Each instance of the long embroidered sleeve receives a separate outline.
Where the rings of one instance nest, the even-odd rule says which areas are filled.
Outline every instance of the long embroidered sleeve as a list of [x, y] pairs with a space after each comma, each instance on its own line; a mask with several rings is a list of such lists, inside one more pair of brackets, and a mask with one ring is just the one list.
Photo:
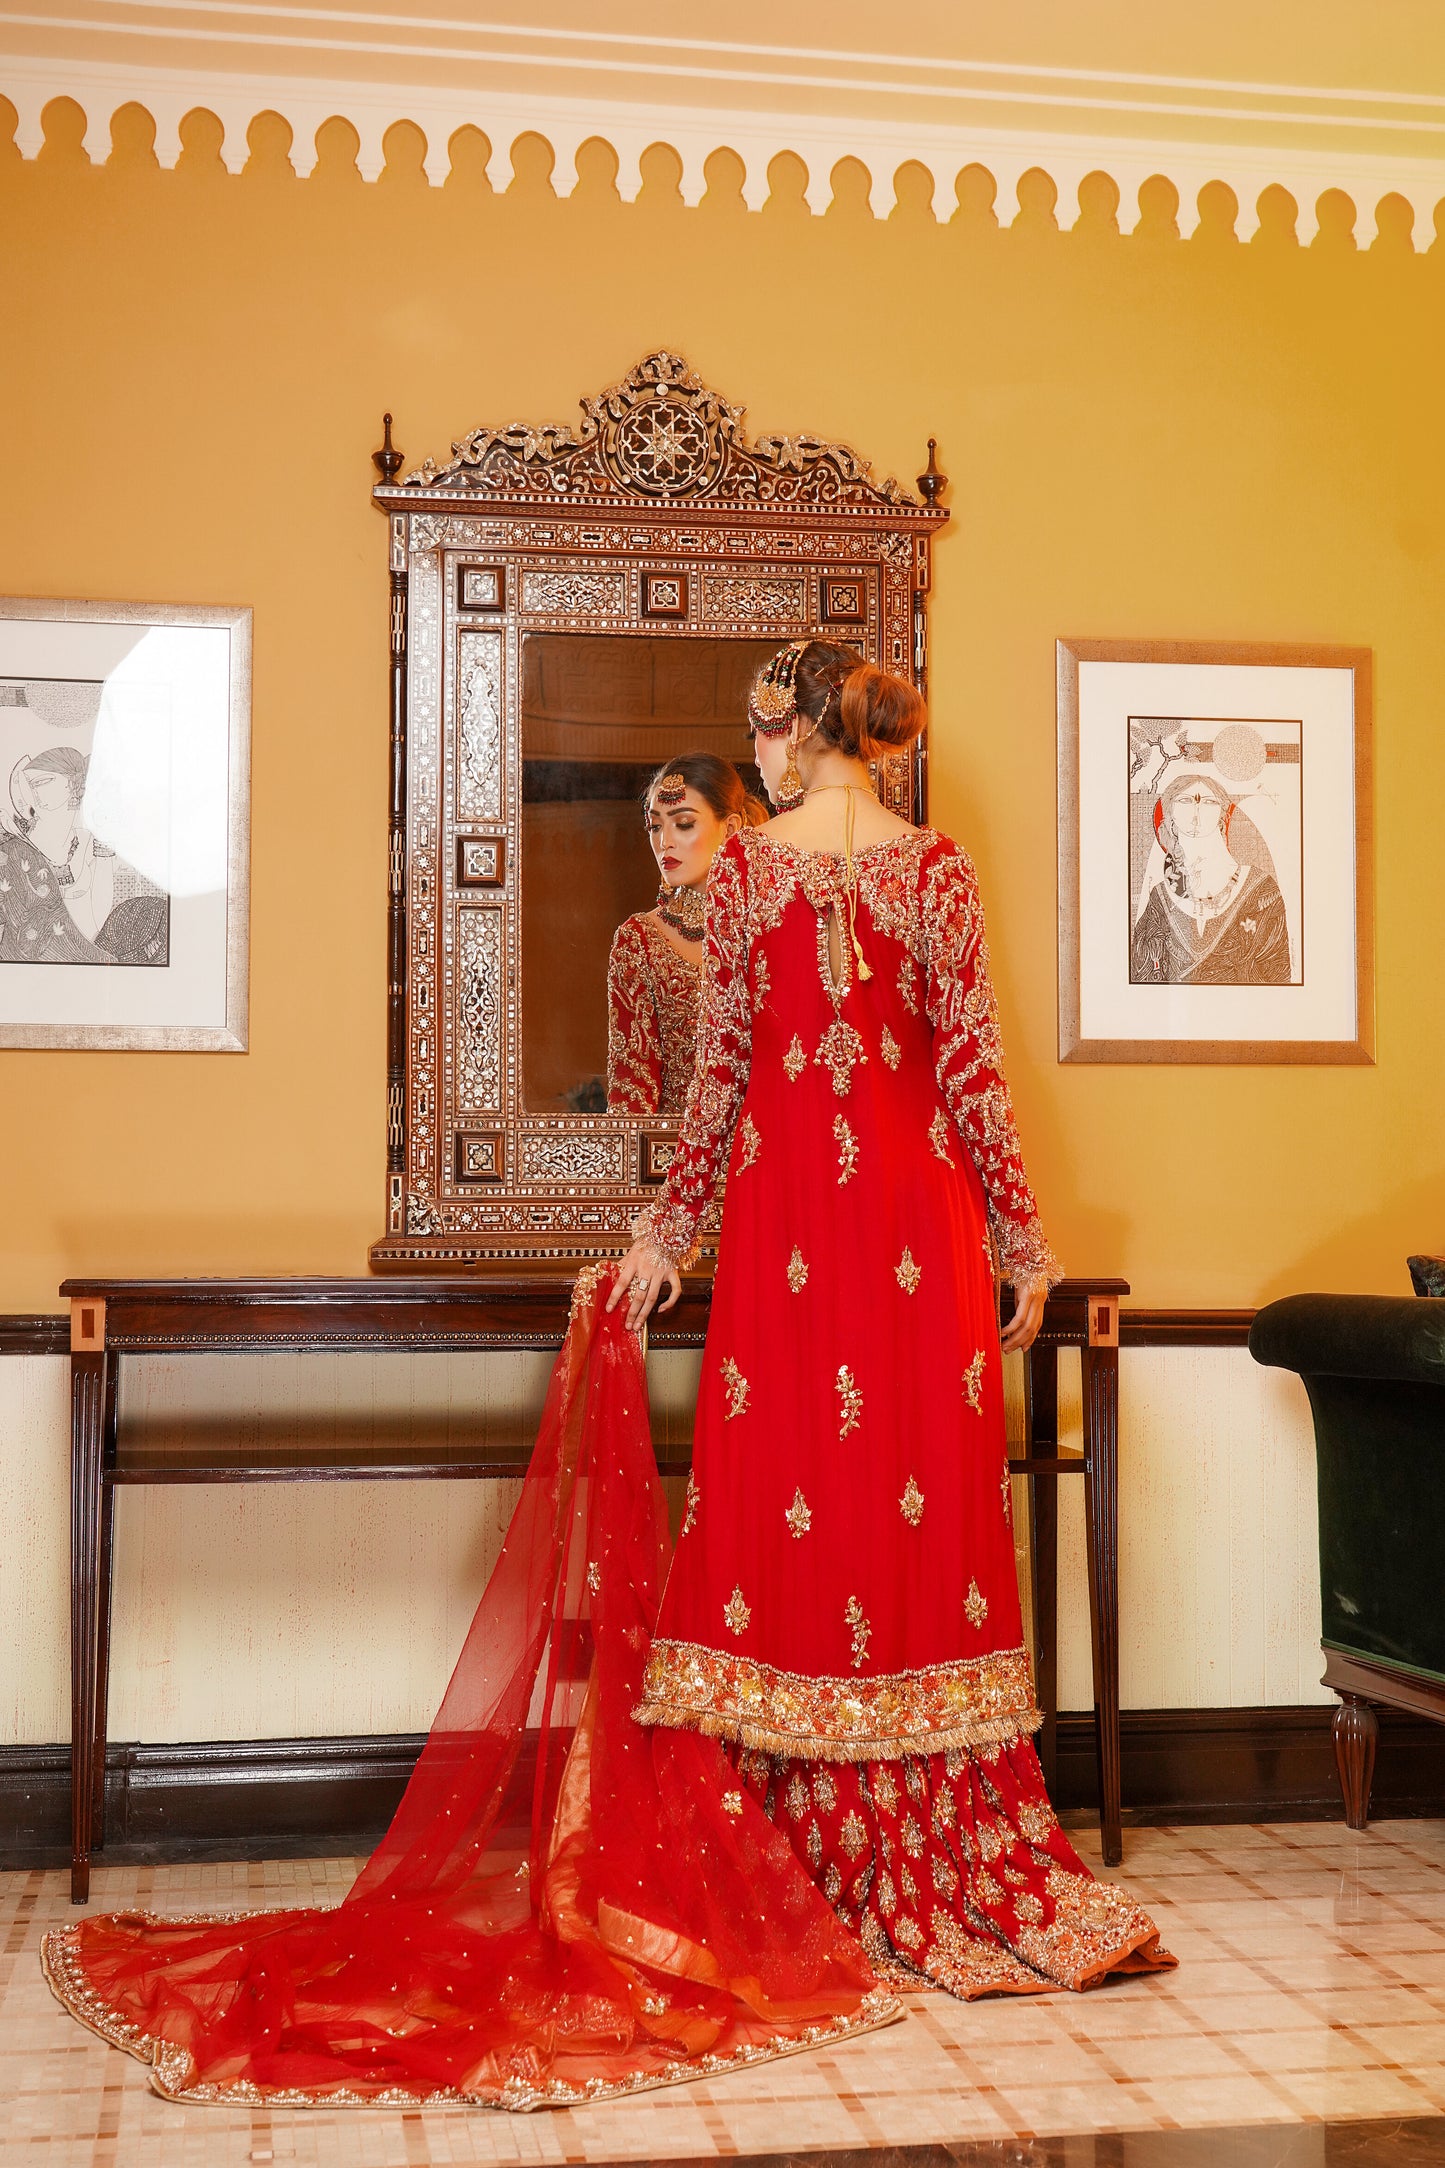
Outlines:
[[1054, 1285], [1064, 1274], [1046, 1239], [1026, 1173], [1011, 1097], [1005, 1077], [997, 1005], [990, 975], [982, 905], [971, 860], [955, 846], [945, 845], [925, 866], [919, 916], [926, 963], [926, 1012], [933, 1027], [935, 1069], [946, 1103], [982, 1180], [1001, 1270], [1016, 1285], [1038, 1275]]
[[638, 1115], [655, 1113], [659, 1107], [663, 1074], [663, 1052], [641, 933], [631, 918], [617, 928], [608, 960], [608, 999], [607, 1111]]
[[747, 1086], [751, 1059], [752, 1017], [748, 980], [747, 861], [739, 838], [731, 838], [714, 860], [708, 888], [707, 920], [694, 1073], [680, 1127], [678, 1146], [658, 1200], [634, 1222], [634, 1232], [649, 1239], [672, 1263], [681, 1262], [694, 1248], [698, 1226], [720, 1183]]

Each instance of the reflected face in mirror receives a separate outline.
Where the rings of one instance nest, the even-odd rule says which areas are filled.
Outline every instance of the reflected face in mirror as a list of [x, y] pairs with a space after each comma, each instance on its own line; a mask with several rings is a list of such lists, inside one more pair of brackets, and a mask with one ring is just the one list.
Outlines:
[[704, 888], [713, 859], [723, 842], [742, 826], [741, 816], [732, 812], [721, 818], [699, 791], [692, 787], [668, 789], [669, 778], [665, 777], [650, 791], [646, 819], [648, 837], [663, 882], [670, 887]]

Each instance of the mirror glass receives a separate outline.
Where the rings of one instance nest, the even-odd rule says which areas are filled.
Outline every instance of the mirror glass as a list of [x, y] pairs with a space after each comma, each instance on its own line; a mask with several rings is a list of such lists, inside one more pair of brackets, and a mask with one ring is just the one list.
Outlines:
[[697, 750], [733, 761], [751, 793], [763, 796], [746, 723], [746, 696], [753, 674], [776, 651], [778, 639], [538, 633], [523, 639], [521, 745], [522, 1040], [524, 1101], [528, 1112], [605, 1113], [608, 1022], [607, 967], [614, 934], [624, 920], [655, 905], [660, 877], [643, 822], [642, 793], [653, 774], [670, 759]]

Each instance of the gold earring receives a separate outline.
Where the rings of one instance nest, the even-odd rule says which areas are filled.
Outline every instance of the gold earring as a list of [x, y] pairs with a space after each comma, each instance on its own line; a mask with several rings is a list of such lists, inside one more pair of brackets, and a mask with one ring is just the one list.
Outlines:
[[790, 737], [788, 744], [788, 758], [775, 795], [775, 804], [778, 812], [786, 812], [794, 809], [801, 804], [805, 795], [804, 783], [796, 762], [797, 740]]

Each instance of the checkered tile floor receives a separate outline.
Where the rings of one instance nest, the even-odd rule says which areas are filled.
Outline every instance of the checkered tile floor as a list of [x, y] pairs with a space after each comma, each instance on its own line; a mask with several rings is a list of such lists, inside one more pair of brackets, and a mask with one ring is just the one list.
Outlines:
[[[1141, 2133], [1288, 2123], [1428, 2118], [1445, 2112], [1445, 1822], [1391, 1822], [1357, 1837], [1335, 1824], [1127, 1831], [1123, 1879], [1154, 1914], [1181, 1967], [1173, 1974], [1121, 1982], [1089, 1995], [957, 2004], [939, 1994], [909, 1996], [906, 2022], [814, 2057], [802, 2056], [714, 2082], [558, 2113], [247, 2112], [170, 2106], [148, 2092], [142, 2067], [82, 2031], [49, 1996], [35, 1954], [44, 1928], [74, 1918], [60, 1871], [0, 1874], [0, 2160], [53, 2168], [372, 2168], [463, 2162], [684, 2161], [1034, 2140], [1097, 2132]], [[101, 1867], [94, 1876], [94, 1906], [186, 1910], [336, 1901], [348, 1886], [355, 1863], [336, 1860], [156, 1868]]]

